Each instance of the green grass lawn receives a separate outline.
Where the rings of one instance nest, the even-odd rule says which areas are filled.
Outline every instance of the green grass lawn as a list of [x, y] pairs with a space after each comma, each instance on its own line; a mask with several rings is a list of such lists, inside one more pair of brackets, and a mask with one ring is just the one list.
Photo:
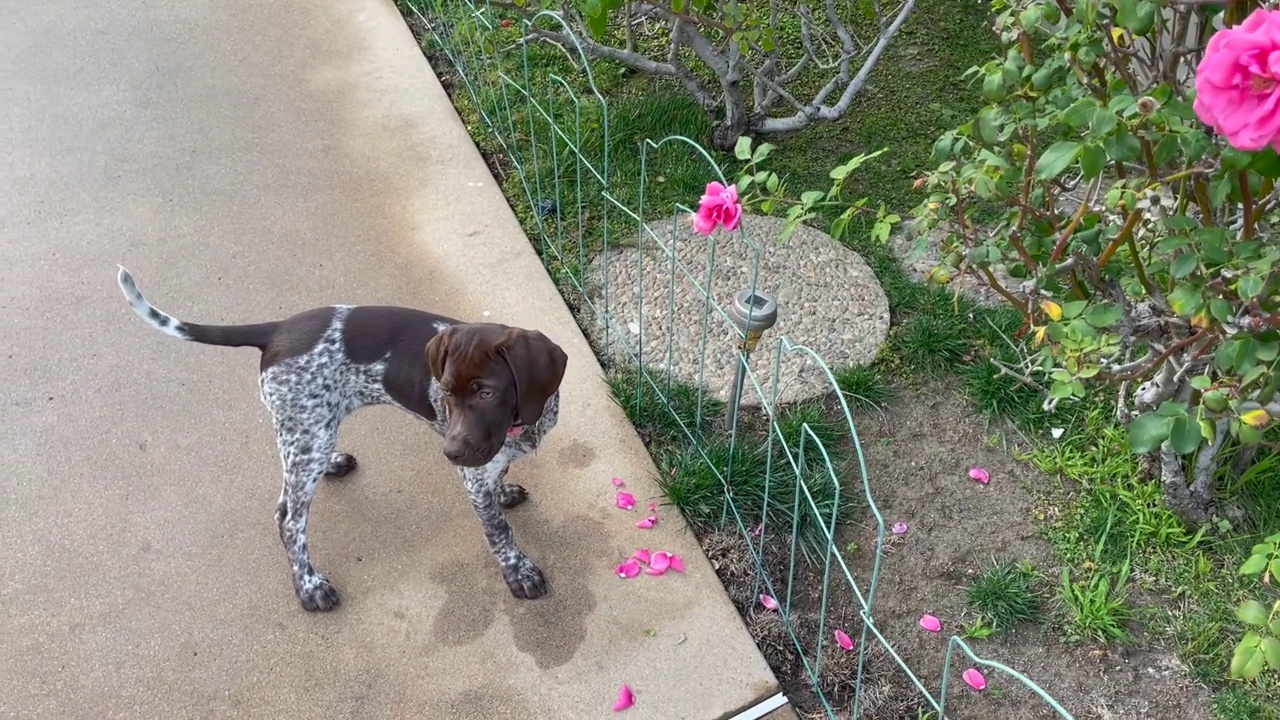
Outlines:
[[[1215, 714], [1225, 720], [1279, 717], [1280, 687], [1272, 675], [1253, 685], [1224, 680], [1232, 648], [1242, 629], [1232, 613], [1243, 596], [1263, 597], [1264, 590], [1234, 572], [1257, 540], [1280, 529], [1280, 461], [1225, 489], [1224, 499], [1249, 511], [1243, 522], [1224, 532], [1189, 532], [1162, 505], [1158, 484], [1146, 480], [1107, 408], [1100, 404], [1057, 413], [1052, 424], [1067, 428], [1061, 442], [1038, 442], [1025, 458], [1060, 483], [1041, 495], [1043, 531], [1070, 572], [1061, 581], [1059, 627], [1065, 640], [1125, 642], [1122, 626], [1130, 620], [1177, 649], [1195, 677], [1215, 691]], [[680, 89], [607, 63], [593, 63], [594, 85], [586, 81], [561, 50], [537, 43], [523, 57], [517, 50], [471, 56], [467, 69], [477, 88], [475, 100], [455, 81], [454, 101], [486, 156], [509, 158], [498, 173], [513, 207], [569, 296], [581, 278], [582, 267], [605, 243], [626, 243], [636, 227], [627, 210], [664, 213], [677, 203], [694, 205], [718, 164], [730, 174], [737, 166], [726, 154], [701, 155], [678, 143], [641, 153], [644, 141], [678, 134], [705, 144], [711, 123]], [[857, 172], [846, 185], [845, 198], [867, 197], [903, 215], [921, 199], [911, 182], [929, 169], [929, 152], [936, 137], [973, 116], [980, 107], [977, 90], [962, 83], [961, 74], [1000, 51], [989, 29], [988, 5], [978, 0], [922, 0], [844, 119], [783, 137], [760, 138], [778, 146], [768, 161], [794, 191], [828, 188], [827, 170], [855, 154], [890, 148]], [[905, 383], [959, 382], [963, 395], [986, 416], [1009, 421], [1029, 437], [1042, 439], [1050, 426], [1035, 392], [996, 372], [992, 359], [1015, 363], [1017, 354], [1007, 343], [1021, 325], [1020, 313], [1009, 309], [987, 310], [911, 281], [888, 249], [867, 239], [865, 228], [851, 227], [847, 242], [869, 262], [889, 297], [893, 323], [887, 348], [871, 367], [836, 368], [837, 384], [852, 408], [888, 403]], [[764, 512], [753, 478], [762, 478], [781, 460], [770, 446], [731, 448], [704, 419], [723, 409], [698, 406], [700, 393], [685, 387], [664, 399], [638, 373], [615, 368], [610, 381], [638, 428], [648, 435], [660, 467], [676, 471], [664, 488], [693, 524], [716, 522], [725, 512], [719, 478], [706, 465], [736, 466], [745, 515]], [[998, 630], [1049, 611], [1028, 596], [1020, 567], [995, 566], [967, 591]], [[821, 408], [802, 406], [778, 420], [793, 432], [802, 420], [820, 424]], [[819, 498], [823, 511], [842, 517], [850, 511], [843, 500]], [[483, 128], [482, 116], [499, 119], [506, 146]], [[554, 107], [553, 118], [542, 115], [517, 87], [525, 86], [542, 107]], [[691, 454], [689, 439], [705, 440], [704, 455]], [[822, 542], [820, 534], [808, 526], [806, 545]], [[833, 443], [840, 430], [828, 422]]]

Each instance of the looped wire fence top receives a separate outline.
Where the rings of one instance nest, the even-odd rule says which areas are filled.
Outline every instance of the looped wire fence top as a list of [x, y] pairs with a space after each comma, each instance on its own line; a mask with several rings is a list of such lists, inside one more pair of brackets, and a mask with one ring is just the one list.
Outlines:
[[[581, 45], [550, 50], [540, 41], [535, 60], [527, 32], [510, 33], [489, 4], [467, 0], [401, 0], [412, 22], [425, 29], [428, 47], [464, 118], [488, 131], [478, 142], [502, 157], [495, 173], [582, 325], [612, 369], [640, 367], [641, 391], [655, 393], [687, 438], [689, 468], [715, 476], [723, 509], [719, 530], [749, 554], [753, 588], [778, 600], [774, 622], [811, 678], [822, 708], [831, 717], [871, 717], [870, 667], [882, 663], [901, 672], [919, 692], [920, 706], [946, 718], [950, 696], [966, 691], [958, 678], [966, 665], [995, 672], [1020, 687], [1019, 695], [1064, 719], [1073, 716], [1030, 679], [998, 662], [981, 658], [958, 636], [938, 643], [945, 660], [941, 678], [918, 678], [875, 623], [876, 593], [886, 541], [886, 524], [871, 494], [857, 431], [828, 363], [846, 364], [869, 361], [884, 340], [888, 321], [887, 300], [864, 262], [816, 231], [801, 230], [786, 246], [776, 247], [777, 231], [768, 218], [750, 217], [741, 231], [697, 239], [687, 232], [691, 198], [675, 196], [663, 189], [726, 179], [709, 152], [687, 137], [615, 137], [627, 114], [612, 115]], [[780, 306], [778, 325], [765, 333], [747, 369], [744, 403], [759, 406], [766, 448], [743, 448], [744, 429], [730, 428], [723, 448], [710, 447], [702, 430], [710, 398], [723, 390], [736, 366], [741, 335], [726, 312], [736, 292], [745, 288], [777, 294]], [[826, 447], [810, 424], [791, 437], [779, 424], [780, 402], [812, 394], [832, 397], [853, 452], [849, 467], [838, 470], [832, 461], [839, 449]], [[855, 578], [850, 562], [835, 542], [837, 523], [818, 508], [822, 498], [860, 501], [876, 537], [870, 570]], [[774, 487], [793, 487], [787, 499], [770, 498], [766, 479], [763, 517], [746, 512], [734, 487], [733, 458], [761, 452]], [[826, 615], [834, 594], [853, 599], [858, 624], [849, 624], [857, 650], [845, 652], [831, 640], [835, 620]], [[817, 670], [834, 658], [847, 665], [852, 701], [829, 697], [818, 684]], [[696, 413], [681, 413], [671, 373], [697, 381]], [[543, 10], [517, 31], [535, 26], [578, 41], [559, 14]], [[791, 506], [792, 526], [773, 524], [761, 534], [772, 502]], [[778, 258], [801, 258], [798, 271], [786, 272]], [[797, 587], [797, 575], [820, 578], [816, 586]], [[809, 532], [803, 547], [799, 532], [802, 518]], [[801, 605], [817, 611], [804, 617]]]

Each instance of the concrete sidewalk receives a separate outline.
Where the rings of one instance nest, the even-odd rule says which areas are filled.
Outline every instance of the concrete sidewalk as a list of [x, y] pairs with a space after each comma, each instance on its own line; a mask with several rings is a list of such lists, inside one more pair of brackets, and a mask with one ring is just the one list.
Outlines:
[[[704, 720], [726, 716], [778, 693], [778, 687], [699, 550], [670, 509], [655, 532], [635, 530], [636, 515], [613, 509], [610, 476], [623, 475], [642, 500], [657, 499], [649, 457], [607, 393], [599, 367], [390, 0], [50, 2], [9, 4], [0, 42], [0, 242], [7, 274], [0, 293], [7, 477], [0, 492], [0, 716], [22, 718], [605, 718], [622, 682], [636, 689], [637, 706], [619, 717]], [[512, 472], [533, 497], [510, 516], [518, 541], [548, 574], [553, 594], [536, 602], [516, 602], [507, 591], [439, 441], [421, 424], [390, 409], [371, 409], [347, 422], [341, 446], [362, 461], [357, 475], [322, 487], [312, 517], [313, 555], [343, 595], [343, 607], [331, 614], [306, 614], [294, 598], [272, 516], [280, 474], [268, 418], [256, 395], [256, 352], [181, 344], [148, 330], [129, 312], [114, 283], [117, 262], [131, 268], [149, 298], [180, 317], [198, 322], [251, 322], [333, 302], [403, 304], [542, 329], [570, 353], [561, 424], [539, 456]], [[679, 551], [688, 573], [623, 581], [613, 575], [615, 564], [640, 545]]]

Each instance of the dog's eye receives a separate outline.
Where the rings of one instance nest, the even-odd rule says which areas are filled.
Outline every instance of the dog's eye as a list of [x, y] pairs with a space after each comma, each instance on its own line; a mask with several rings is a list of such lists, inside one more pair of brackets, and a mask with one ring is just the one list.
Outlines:
[[479, 398], [487, 400], [492, 398], [494, 395], [494, 391], [486, 389], [481, 389], [478, 393]]

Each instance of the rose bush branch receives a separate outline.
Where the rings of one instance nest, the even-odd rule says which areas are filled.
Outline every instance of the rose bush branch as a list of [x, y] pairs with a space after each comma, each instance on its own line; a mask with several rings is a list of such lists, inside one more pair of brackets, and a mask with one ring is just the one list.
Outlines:
[[[1275, 180], [1280, 176], [1280, 75], [1261, 60], [1280, 47], [1280, 16], [1249, 0], [1226, 5], [1170, 4], [1156, 0], [994, 0], [995, 24], [1007, 52], [968, 73], [987, 104], [971, 121], [939, 138], [932, 151], [938, 167], [918, 182], [931, 194], [914, 212], [918, 251], [940, 240], [942, 262], [932, 277], [943, 283], [962, 272], [979, 278], [1025, 315], [1026, 380], [1047, 384], [1046, 409], [1105, 390], [1116, 393], [1117, 416], [1129, 425], [1130, 446], [1155, 461], [1167, 506], [1190, 523], [1202, 524], [1222, 515], [1212, 492], [1224, 457], [1251, 457], [1280, 440], [1276, 387], [1280, 384], [1280, 260]], [[1015, 279], [1016, 287], [1001, 286], [996, 267]]]
[[[508, 16], [493, 32], [523, 34], [524, 39], [554, 42], [573, 54], [579, 46], [588, 57], [611, 60], [642, 73], [675, 79], [710, 116], [713, 126], [711, 145], [725, 152], [733, 149], [741, 136], [793, 132], [815, 122], [839, 120], [847, 112], [880, 58], [914, 9], [916, 0], [898, 0], [891, 5], [877, 1], [865, 6], [827, 0], [772, 0], [754, 3], [703, 0], [491, 0], [489, 6]], [[532, 20], [539, 11], [553, 11], [568, 25], [569, 33]], [[799, 38], [785, 29], [794, 18], [799, 20]], [[802, 96], [798, 86], [817, 88]]]

